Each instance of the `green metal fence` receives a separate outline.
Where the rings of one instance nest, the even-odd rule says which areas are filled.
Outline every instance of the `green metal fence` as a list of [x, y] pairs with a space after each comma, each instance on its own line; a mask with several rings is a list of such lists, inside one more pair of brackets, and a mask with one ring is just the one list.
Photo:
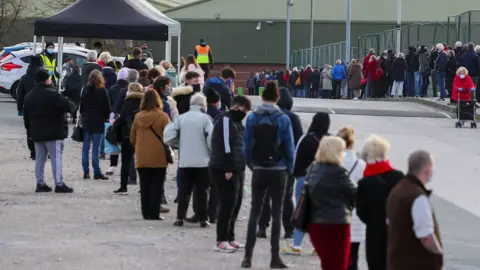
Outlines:
[[[406, 52], [409, 46], [413, 46], [417, 47], [423, 45], [431, 46], [440, 42], [446, 42], [449, 44], [455, 40], [455, 30], [450, 28], [446, 25], [441, 23], [435, 22], [436, 23], [412, 24], [401, 28], [401, 37], [400, 48], [401, 52]], [[358, 37], [358, 44], [360, 56], [368, 54], [369, 49], [372, 48], [377, 52], [392, 49], [396, 54], [397, 29], [391, 29], [383, 32], [365, 35]]]
[[453, 17], [449, 17], [449, 24], [455, 25], [457, 32], [456, 40], [461, 41], [464, 43], [471, 42], [477, 43], [480, 42], [480, 10], [471, 10], [458, 15]]
[[[333, 65], [337, 59], [343, 60], [346, 58], [345, 49], [345, 42], [341, 42], [315, 47], [313, 49], [313, 62], [311, 63], [310, 62], [310, 49], [304, 49], [291, 52], [291, 67], [305, 67], [306, 65], [311, 64], [313, 67], [322, 67], [327, 64]], [[358, 57], [358, 47], [351, 47], [351, 59]]]

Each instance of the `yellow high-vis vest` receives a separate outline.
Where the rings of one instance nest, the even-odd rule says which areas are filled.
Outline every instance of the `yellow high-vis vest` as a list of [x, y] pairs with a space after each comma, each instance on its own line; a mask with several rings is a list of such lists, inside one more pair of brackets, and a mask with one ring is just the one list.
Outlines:
[[56, 59], [54, 58], [52, 62], [49, 57], [43, 54], [40, 54], [41, 59], [42, 57], [43, 64], [43, 68], [48, 71], [51, 71], [54, 75], [52, 76], [56, 79], [55, 73]]
[[200, 64], [209, 64], [209, 56], [210, 48], [208, 45], [204, 47], [199, 45], [196, 46], [197, 56], [197, 63]]

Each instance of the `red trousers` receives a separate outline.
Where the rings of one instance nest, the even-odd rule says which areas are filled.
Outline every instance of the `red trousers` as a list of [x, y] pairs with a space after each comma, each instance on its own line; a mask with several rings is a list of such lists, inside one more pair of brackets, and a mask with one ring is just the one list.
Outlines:
[[348, 269], [350, 257], [350, 224], [308, 224], [308, 233], [314, 248], [321, 261], [321, 270], [344, 270]]

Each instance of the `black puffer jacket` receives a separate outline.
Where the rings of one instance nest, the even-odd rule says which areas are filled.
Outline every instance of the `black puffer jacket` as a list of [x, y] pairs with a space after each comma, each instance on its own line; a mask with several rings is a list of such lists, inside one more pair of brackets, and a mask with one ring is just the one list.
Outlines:
[[81, 70], [82, 80], [82, 84], [83, 86], [87, 86], [90, 73], [94, 70], [102, 71], [102, 68], [98, 63], [94, 62], [87, 62], [82, 66]]
[[[242, 122], [233, 122], [228, 111], [215, 120], [214, 127], [212, 133], [211, 154], [209, 164], [210, 167], [223, 170], [226, 172], [240, 172], [245, 170], [246, 162], [243, 150], [244, 142], [243, 138], [244, 130]], [[228, 125], [228, 129], [223, 128]], [[228, 130], [228, 134], [224, 131]]]
[[140, 104], [144, 94], [142, 93], [133, 92], [128, 94], [123, 104], [120, 114], [119, 118], [114, 122], [113, 129], [116, 134], [119, 141], [123, 139], [130, 139], [130, 133], [135, 117], [135, 116], [140, 109]]
[[319, 112], [313, 117], [312, 122], [308, 130], [308, 133], [302, 136], [297, 146], [294, 168], [294, 177], [302, 177], [307, 175], [307, 169], [314, 160], [315, 155], [319, 145], [319, 143], [323, 136], [329, 135], [328, 130], [330, 126], [330, 119], [328, 113]]
[[303, 131], [300, 119], [298, 115], [292, 112], [291, 111], [291, 110], [293, 106], [293, 100], [289, 90], [285, 87], [280, 87], [280, 98], [278, 102], [277, 103], [278, 107], [288, 116], [291, 122], [294, 139], [294, 143], [296, 146], [303, 133]]
[[24, 120], [26, 129], [28, 130], [32, 137], [33, 141], [38, 142], [61, 140], [65, 139], [68, 134], [68, 126], [66, 120], [66, 113], [73, 112], [75, 108], [74, 104], [53, 89], [52, 85], [39, 84], [27, 95], [25, 99]]
[[356, 190], [357, 188], [355, 183], [349, 179], [348, 172], [340, 165], [315, 162], [312, 166], [306, 178], [309, 186], [308, 192], [310, 201], [309, 212], [309, 223], [316, 224], [351, 224], [351, 212], [354, 206]]
[[35, 86], [35, 78], [36, 74], [40, 68], [39, 66], [34, 65], [30, 64], [27, 69], [27, 70], [26, 74], [22, 76], [20, 80], [16, 91], [17, 99], [17, 111], [19, 112], [23, 112], [24, 108], [24, 100], [26, 96]]
[[80, 108], [80, 112], [82, 119], [82, 124], [83, 130], [87, 132], [98, 133], [104, 133], [104, 123], [108, 122], [111, 109], [110, 103], [107, 91], [103, 88], [97, 89], [93, 86], [89, 86], [84, 88], [81, 99]]

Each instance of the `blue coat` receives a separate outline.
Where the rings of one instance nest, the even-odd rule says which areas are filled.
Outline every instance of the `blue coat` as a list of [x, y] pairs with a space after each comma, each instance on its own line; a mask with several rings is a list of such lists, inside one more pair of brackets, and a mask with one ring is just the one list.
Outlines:
[[338, 64], [334, 66], [331, 72], [332, 76], [332, 79], [338, 81], [342, 80], [347, 78], [346, 74], [346, 70], [345, 69], [341, 64]]

